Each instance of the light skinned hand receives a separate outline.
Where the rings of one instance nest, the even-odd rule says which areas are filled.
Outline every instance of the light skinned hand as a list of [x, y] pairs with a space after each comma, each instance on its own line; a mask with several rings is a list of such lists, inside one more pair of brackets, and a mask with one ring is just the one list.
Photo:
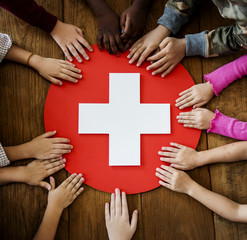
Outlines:
[[151, 73], [153, 74], [151, 75], [156, 75], [162, 72], [161, 76], [164, 77], [168, 75], [184, 57], [186, 52], [186, 42], [185, 38], [181, 39], [174, 38], [170, 37], [167, 37], [161, 42], [159, 46], [160, 50], [152, 56], [146, 59], [152, 63], [151, 65], [147, 67], [148, 72], [150, 70], [157, 69]]
[[215, 113], [214, 113], [209, 110], [205, 108], [198, 108], [193, 110], [189, 112], [182, 112], [177, 116], [178, 122], [184, 124], [184, 127], [202, 129], [209, 129], [211, 125], [211, 120], [214, 119], [215, 115]]
[[50, 184], [42, 180], [49, 176], [57, 172], [65, 167], [65, 164], [66, 160], [61, 158], [56, 158], [48, 160], [35, 160], [30, 163], [24, 168], [25, 182], [30, 185], [39, 186], [43, 187], [49, 190], [51, 189], [51, 188]]
[[35, 69], [39, 72], [39, 74], [52, 83], [58, 85], [62, 85], [62, 81], [60, 80], [65, 80], [73, 83], [77, 83], [78, 79], [82, 79], [81, 70], [75, 67], [75, 65], [67, 61], [56, 59], [48, 58], [44, 58], [40, 56], [36, 55], [32, 55], [30, 59], [29, 64]]
[[58, 20], [54, 28], [50, 34], [60, 47], [69, 61], [73, 61], [72, 60], [71, 54], [76, 58], [78, 62], [82, 62], [82, 60], [79, 54], [81, 54], [86, 60], [90, 60], [88, 55], [85, 51], [83, 47], [84, 46], [85, 47], [91, 52], [93, 51], [92, 47], [89, 44], [85, 39], [84, 37], [81, 29], [73, 25], [64, 23]]
[[190, 170], [200, 166], [200, 159], [199, 152], [198, 152], [192, 148], [176, 143], [170, 142], [171, 147], [162, 147], [160, 152], [159, 150], [158, 154], [162, 157], [160, 157], [160, 160], [171, 164], [170, 166], [181, 170]]
[[70, 176], [60, 185], [56, 188], [55, 187], [55, 179], [52, 177], [50, 177], [50, 181], [51, 189], [48, 194], [48, 205], [51, 206], [56, 209], [62, 211], [67, 207], [81, 194], [84, 189], [81, 186], [84, 181], [84, 179], [81, 174], [75, 174], [75, 173]]
[[131, 222], [129, 220], [129, 214], [126, 196], [125, 192], [122, 192], [122, 197], [121, 199], [120, 190], [116, 188], [115, 193], [116, 194], [112, 193], [110, 207], [108, 202], [105, 205], [105, 216], [106, 226], [108, 234], [110, 240], [130, 240], [134, 234], [136, 230], [138, 217], [138, 211], [136, 210], [133, 212]]
[[70, 140], [66, 138], [52, 138], [56, 133], [56, 131], [51, 131], [43, 134], [35, 138], [29, 142], [27, 144], [27, 148], [29, 149], [30, 153], [30, 158], [43, 159], [47, 159], [56, 158], [61, 156], [64, 154], [70, 153], [73, 147], [72, 145], [68, 144]]
[[171, 190], [182, 193], [186, 193], [189, 194], [189, 192], [194, 181], [192, 180], [188, 174], [184, 172], [173, 168], [169, 166], [162, 165], [161, 168], [157, 168], [156, 171], [158, 171], [154, 174], [159, 178], [160, 178], [159, 184]]
[[99, 18], [98, 19], [98, 27], [97, 44], [100, 50], [103, 50], [103, 46], [102, 43], [103, 43], [106, 50], [110, 53], [112, 53], [118, 56], [119, 54], [119, 50], [123, 52], [124, 50], [124, 46], [121, 38], [120, 37], [120, 28], [119, 17], [112, 11], [110, 11], [106, 14], [105, 14]]
[[202, 106], [208, 103], [212, 98], [214, 94], [213, 87], [209, 82], [207, 82], [205, 83], [197, 84], [186, 90], [178, 94], [181, 96], [181, 97], [176, 100], [176, 102], [175, 106], [178, 107], [180, 108], [178, 109], [182, 109], [193, 106], [194, 109]]
[[167, 28], [161, 25], [160, 25], [142, 37], [137, 41], [134, 44], [130, 49], [130, 52], [127, 57], [128, 58], [130, 59], [129, 63], [131, 64], [138, 60], [137, 63], [138, 68], [145, 60], [146, 60], [148, 56], [158, 48], [163, 39], [169, 36], [170, 32]]
[[123, 11], [120, 18], [121, 27], [123, 31], [122, 35], [120, 37], [126, 41], [125, 49], [128, 49], [137, 38], [143, 33], [145, 26], [146, 16], [146, 12], [147, 14], [146, 8], [143, 8], [135, 4], [135, 1], [131, 6]]

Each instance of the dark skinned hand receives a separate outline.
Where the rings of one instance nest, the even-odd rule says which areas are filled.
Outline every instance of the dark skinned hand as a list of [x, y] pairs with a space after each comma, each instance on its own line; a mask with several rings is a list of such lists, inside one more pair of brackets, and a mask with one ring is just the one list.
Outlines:
[[121, 15], [120, 22], [123, 33], [121, 37], [124, 41], [126, 44], [125, 49], [128, 49], [139, 36], [143, 33], [145, 26], [146, 12], [147, 14], [145, 7], [144, 9], [139, 6], [139, 5], [134, 4], [130, 6], [130, 7], [123, 11]]
[[116, 55], [119, 55], [119, 50], [123, 52], [124, 50], [124, 46], [121, 38], [120, 37], [120, 31], [119, 18], [112, 10], [112, 12], [108, 12], [108, 13], [103, 15], [102, 17], [98, 18], [98, 29], [99, 27], [97, 39], [97, 44], [100, 50], [104, 49], [103, 48], [103, 43], [105, 48], [109, 53], [112, 53]]

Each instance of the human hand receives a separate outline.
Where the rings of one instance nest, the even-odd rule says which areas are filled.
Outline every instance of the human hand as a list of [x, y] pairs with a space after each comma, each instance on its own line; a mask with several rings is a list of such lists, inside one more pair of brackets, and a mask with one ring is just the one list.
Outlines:
[[214, 113], [209, 110], [205, 108], [198, 108], [193, 110], [189, 112], [181, 112], [178, 117], [177, 115], [178, 122], [184, 124], [184, 127], [202, 129], [209, 129], [211, 125], [211, 120], [214, 119], [215, 115], [215, 113]]
[[124, 49], [128, 49], [137, 38], [143, 33], [145, 26], [147, 10], [147, 8], [142, 6], [144, 4], [136, 4], [137, 2], [136, 0], [131, 6], [122, 12], [120, 19], [121, 27], [123, 31], [122, 35], [120, 37], [127, 43]]
[[92, 47], [89, 44], [85, 39], [84, 37], [81, 29], [73, 25], [64, 23], [58, 20], [54, 28], [50, 34], [60, 47], [69, 61], [73, 61], [72, 60], [71, 54], [76, 58], [78, 62], [82, 62], [82, 60], [78, 53], [79, 53], [87, 60], [89, 60], [89, 57], [82, 46], [82, 45], [88, 49], [91, 53], [93, 51]]
[[168, 75], [183, 58], [185, 56], [186, 50], [186, 42], [185, 38], [181, 39], [174, 38], [170, 37], [167, 37], [161, 42], [159, 46], [160, 50], [152, 56], [146, 59], [152, 63], [151, 65], [147, 67], [147, 70], [158, 69], [154, 71], [153, 70], [152, 75], [156, 75], [160, 73], [162, 73], [161, 77], [164, 77]]
[[199, 166], [200, 166], [200, 153], [195, 150], [192, 148], [184, 146], [183, 145], [171, 142], [170, 145], [173, 147], [161, 147], [162, 151], [157, 152], [161, 156], [159, 160], [164, 161], [171, 164], [170, 166], [176, 168], [176, 169], [187, 170], [193, 169]]
[[115, 189], [115, 195], [114, 192], [111, 196], [111, 204], [107, 203], [105, 205], [105, 216], [106, 226], [108, 234], [110, 240], [130, 240], [134, 234], [136, 230], [138, 217], [138, 212], [139, 211], [135, 210], [132, 215], [131, 224], [129, 221], [129, 215], [127, 201], [125, 192], [122, 192], [122, 200], [121, 198], [119, 189]]
[[181, 96], [181, 97], [176, 100], [176, 107], [179, 107], [179, 109], [183, 109], [188, 107], [193, 106], [193, 108], [197, 108], [202, 106], [209, 102], [213, 96], [214, 95], [213, 86], [208, 82], [205, 83], [197, 84], [186, 90], [178, 94]]
[[40, 56], [36, 55], [34, 55], [30, 58], [29, 65], [38, 71], [41, 76], [42, 76], [49, 81], [57, 85], [62, 85], [62, 81], [60, 80], [65, 80], [70, 82], [77, 83], [78, 79], [82, 79], [81, 70], [75, 67], [75, 65], [67, 61], [56, 59], [48, 58], [44, 58]]
[[74, 173], [74, 174], [70, 175], [67, 179], [63, 181], [63, 183], [56, 188], [55, 187], [55, 179], [52, 177], [50, 177], [50, 181], [51, 189], [48, 194], [48, 205], [53, 208], [57, 209], [58, 211], [62, 211], [72, 203], [82, 192], [84, 190], [82, 186], [80, 189], [80, 187], [84, 181], [84, 179], [82, 176], [82, 174], [78, 174], [78, 175]]
[[130, 49], [130, 54], [126, 57], [130, 59], [129, 63], [131, 64], [135, 62], [138, 58], [137, 66], [139, 67], [151, 53], [157, 49], [162, 40], [168, 36], [169, 36], [170, 32], [167, 28], [161, 25], [160, 25], [142, 37], [137, 41], [134, 44]]
[[107, 51], [116, 55], [119, 55], [119, 50], [123, 52], [124, 50], [124, 46], [120, 37], [120, 31], [119, 18], [113, 11], [109, 11], [108, 13], [98, 18], [98, 29], [97, 44], [100, 50], [102, 50], [103, 49], [102, 42], [104, 43], [104, 46]]
[[64, 138], [50, 138], [56, 134], [56, 131], [51, 131], [43, 134], [35, 138], [26, 144], [27, 146], [27, 150], [29, 153], [29, 158], [46, 159], [56, 158], [61, 156], [64, 154], [70, 153], [73, 147], [72, 145], [68, 144], [71, 140]]
[[162, 165], [161, 168], [157, 168], [156, 171], [158, 171], [154, 174], [159, 178], [160, 178], [159, 184], [167, 188], [177, 192], [189, 194], [189, 192], [194, 181], [189, 177], [189, 175], [184, 172], [173, 168], [168, 166]]
[[49, 176], [57, 172], [66, 166], [65, 165], [66, 160], [61, 158], [56, 158], [48, 160], [35, 160], [28, 164], [24, 169], [24, 182], [30, 185], [39, 186], [43, 187], [49, 190], [51, 189], [51, 188], [50, 184], [42, 180]]

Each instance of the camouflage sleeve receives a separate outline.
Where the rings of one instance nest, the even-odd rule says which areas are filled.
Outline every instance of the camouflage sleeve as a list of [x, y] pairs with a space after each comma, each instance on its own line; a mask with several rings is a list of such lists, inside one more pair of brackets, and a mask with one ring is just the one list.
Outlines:
[[188, 22], [190, 18], [194, 11], [200, 3], [203, 0], [168, 0], [168, 2], [166, 3], [163, 15], [159, 18], [158, 23], [159, 24], [164, 26], [170, 30], [174, 35], [179, 31], [182, 26]]
[[229, 26], [223, 27], [210, 31], [205, 31], [198, 34], [185, 35], [186, 41], [186, 56], [200, 55], [206, 57], [212, 57], [220, 55], [226, 54], [237, 51], [241, 49], [247, 49], [247, 21], [245, 26], [241, 26], [237, 23]]

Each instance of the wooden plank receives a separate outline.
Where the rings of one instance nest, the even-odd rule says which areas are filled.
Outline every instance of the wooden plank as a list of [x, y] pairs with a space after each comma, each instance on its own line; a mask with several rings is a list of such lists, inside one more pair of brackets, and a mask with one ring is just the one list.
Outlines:
[[[172, 239], [206, 239], [214, 239], [213, 221], [211, 212], [191, 198], [183, 194], [175, 193], [162, 187], [161, 187], [152, 191], [142, 194], [142, 206], [144, 239]], [[182, 63], [192, 76], [196, 83], [202, 82], [202, 74], [201, 59], [198, 57], [194, 58], [185, 58]], [[163, 13], [164, 5], [164, 1], [153, 1], [149, 14], [147, 30], [149, 31], [154, 28], [155, 28], [157, 20]], [[192, 178], [204, 186], [210, 189], [210, 182], [208, 168], [206, 167], [202, 167], [189, 172]], [[184, 37], [185, 33], [197, 33], [199, 29], [198, 14], [184, 27], [178, 35], [178, 37]], [[197, 150], [207, 150], [206, 135], [202, 134]]]
[[[212, 190], [227, 197], [228, 197], [237, 202], [243, 203], [247, 203], [247, 188], [242, 184], [246, 182], [247, 170], [245, 162], [238, 162], [240, 163], [222, 164], [215, 164], [210, 166], [210, 171], [212, 187]], [[234, 83], [225, 89], [218, 97], [213, 99], [207, 106], [207, 108], [213, 111], [217, 108], [224, 114], [238, 119], [243, 121], [247, 121], [247, 87], [246, 76], [245, 78]], [[234, 239], [247, 239], [247, 233], [246, 224], [234, 223], [224, 219], [214, 214], [215, 228], [215, 235], [217, 240]], [[203, 6], [200, 16], [200, 30], [211, 30], [221, 26], [225, 26], [230, 25], [233, 21], [222, 18], [213, 3], [208, 3]], [[203, 59], [203, 74], [209, 73], [227, 63], [232, 61], [245, 53], [244, 52], [219, 57], [210, 59]], [[208, 136], [208, 146], [210, 149], [236, 141], [232, 139], [218, 135], [209, 133]]]
[[[13, 145], [28, 141], [44, 132], [43, 111], [46, 97], [50, 84], [37, 73], [33, 70], [24, 66], [6, 61], [1, 64], [0, 79], [0, 139], [4, 145]], [[11, 184], [0, 188], [0, 232], [2, 239], [31, 239], [36, 232], [42, 219], [47, 200], [47, 191], [38, 187], [33, 187], [22, 184]], [[48, 57], [63, 58], [63, 55], [60, 49], [49, 35], [41, 30], [30, 26], [4, 10], [0, 9], [0, 31], [11, 35], [15, 43], [24, 48], [35, 53]], [[62, 4], [62, 0], [57, 0], [46, 2], [39, 0], [38, 3], [43, 5], [46, 9], [63, 20]], [[68, 212], [65, 211], [59, 226], [59, 230], [58, 239], [68, 239]], [[58, 184], [66, 177], [66, 172], [62, 171], [55, 175]], [[21, 161], [12, 165], [21, 165], [26, 164], [30, 161]]]

